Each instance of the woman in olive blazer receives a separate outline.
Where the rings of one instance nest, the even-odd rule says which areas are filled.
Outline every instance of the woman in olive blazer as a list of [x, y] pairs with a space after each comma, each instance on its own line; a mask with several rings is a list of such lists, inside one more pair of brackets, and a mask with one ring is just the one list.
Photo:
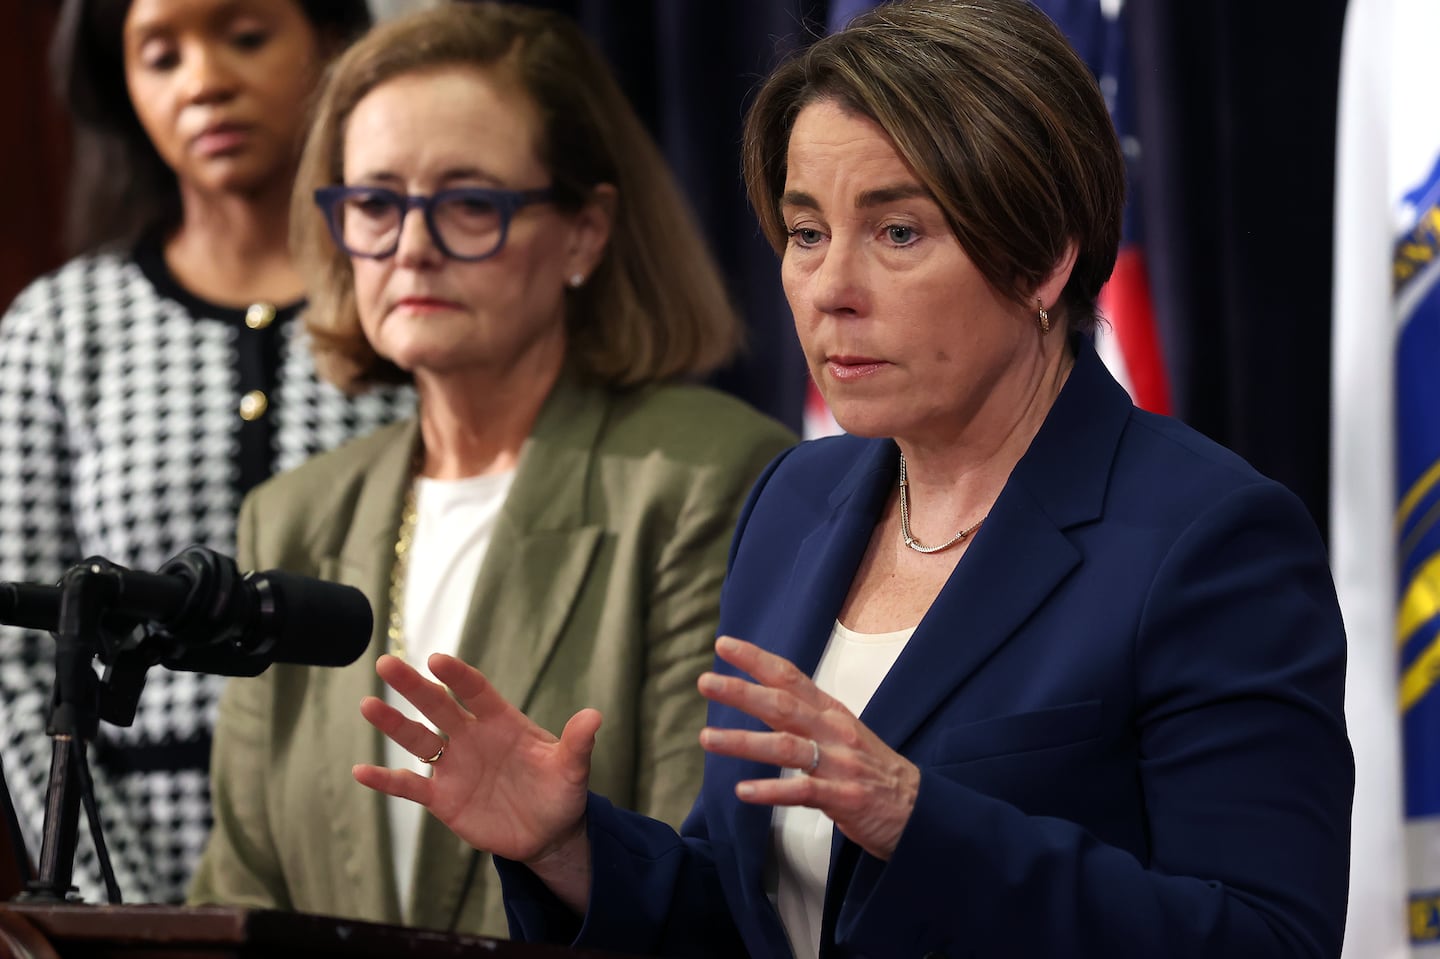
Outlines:
[[345, 669], [285, 668], [231, 685], [223, 699], [212, 764], [215, 828], [191, 892], [192, 901], [283, 908], [501, 936], [507, 928], [489, 863], [411, 806], [381, 801], [351, 780], [351, 766], [385, 759], [383, 740], [362, 719], [361, 700], [382, 690], [372, 664], [388, 648], [421, 663], [419, 649], [450, 651], [481, 668], [535, 716], [560, 720], [577, 700], [603, 709], [611, 722], [596, 751], [597, 782], [626, 805], [678, 824], [699, 788], [702, 764], [693, 747], [706, 710], [694, 684], [709, 662], [729, 537], [749, 485], [792, 436], [734, 399], [675, 381], [708, 373], [734, 355], [739, 329], [717, 272], [655, 148], [596, 53], [564, 16], [517, 6], [464, 3], [385, 23], [341, 56], [325, 82], [298, 176], [291, 237], [302, 272], [314, 282], [306, 319], [323, 373], [344, 389], [397, 378], [415, 383], [419, 418], [360, 440], [257, 489], [241, 511], [242, 563], [357, 585], [371, 601], [377, 622], [369, 655]]
[[[790, 439], [783, 429], [721, 394], [695, 387], [659, 387], [621, 394], [562, 383], [551, 395], [528, 440], [473, 594], [458, 656], [482, 669], [510, 700], [558, 730], [579, 701], [603, 710], [607, 727], [596, 743], [594, 783], [616, 802], [678, 826], [699, 791], [704, 754], [694, 746], [707, 708], [694, 683], [710, 663], [728, 542], [749, 484]], [[417, 435], [413, 419], [352, 443], [258, 487], [241, 512], [241, 568], [279, 568], [357, 586], [371, 599], [376, 618], [370, 652], [341, 669], [277, 665], [256, 679], [232, 680], [224, 696], [213, 761], [216, 825], [191, 894], [192, 900], [288, 909], [436, 928], [504, 934], [500, 888], [487, 860], [431, 817], [424, 817], [416, 861], [414, 894], [403, 911], [395, 885], [384, 796], [353, 783], [351, 765], [382, 762], [383, 739], [357, 711], [362, 697], [382, 694], [373, 661], [385, 650], [395, 535]]]

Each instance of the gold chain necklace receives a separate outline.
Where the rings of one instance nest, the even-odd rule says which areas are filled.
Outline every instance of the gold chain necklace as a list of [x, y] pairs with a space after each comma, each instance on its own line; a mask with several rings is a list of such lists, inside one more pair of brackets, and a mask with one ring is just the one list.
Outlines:
[[899, 475], [901, 531], [904, 544], [913, 551], [926, 554], [940, 552], [964, 540], [976, 531], [988, 517], [988, 513], [973, 525], [960, 531], [944, 543], [933, 546], [922, 545], [911, 533], [909, 518], [908, 487], [905, 456], [902, 451], [900, 455]]
[[407, 489], [402, 509], [400, 525], [395, 546], [395, 561], [393, 565], [389, 592], [390, 606], [387, 632], [389, 653], [408, 662], [408, 648], [405, 640], [403, 611], [408, 571], [409, 556], [415, 533], [417, 521], [417, 468]]

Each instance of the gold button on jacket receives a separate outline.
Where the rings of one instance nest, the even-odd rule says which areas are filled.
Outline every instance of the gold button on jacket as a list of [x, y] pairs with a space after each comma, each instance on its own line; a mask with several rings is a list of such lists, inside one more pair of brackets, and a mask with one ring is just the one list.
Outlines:
[[276, 316], [276, 310], [273, 305], [263, 302], [257, 302], [248, 307], [245, 317], [246, 326], [253, 330], [262, 330], [268, 327], [274, 320]]
[[264, 392], [259, 390], [253, 390], [243, 395], [239, 405], [239, 415], [246, 421], [254, 421], [265, 415], [268, 408], [268, 398]]

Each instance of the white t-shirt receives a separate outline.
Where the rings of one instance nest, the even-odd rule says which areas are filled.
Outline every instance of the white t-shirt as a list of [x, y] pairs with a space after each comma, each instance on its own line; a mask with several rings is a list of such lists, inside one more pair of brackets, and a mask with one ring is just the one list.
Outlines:
[[[773, 857], [770, 898], [780, 915], [795, 957], [818, 957], [824, 900], [834, 823], [817, 809], [797, 806], [776, 806], [772, 821]], [[819, 688], [838, 700], [857, 716], [861, 713], [913, 634], [915, 627], [893, 632], [873, 634], [853, 632], [837, 620], [813, 678]], [[802, 774], [795, 769], [784, 769], [781, 778]]]
[[[427, 676], [426, 660], [433, 652], [455, 653], [458, 649], [474, 586], [500, 511], [514, 477], [514, 471], [455, 480], [416, 479], [416, 524], [409, 554], [403, 602], [403, 632], [409, 662]], [[396, 885], [403, 914], [408, 917], [423, 808], [405, 799], [387, 799]], [[429, 767], [387, 738], [384, 759], [389, 767], [410, 769], [427, 776]], [[429, 723], [410, 703], [386, 686], [385, 700], [414, 720]]]

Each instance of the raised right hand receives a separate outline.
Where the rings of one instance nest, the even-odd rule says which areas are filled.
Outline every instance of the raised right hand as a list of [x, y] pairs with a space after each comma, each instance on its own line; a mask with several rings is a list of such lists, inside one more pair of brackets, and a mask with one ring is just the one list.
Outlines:
[[362, 785], [421, 804], [472, 847], [530, 865], [543, 878], [555, 869], [588, 871], [588, 847], [584, 823], [591, 755], [602, 715], [594, 709], [581, 710], [569, 719], [559, 739], [536, 724], [503, 698], [479, 671], [452, 656], [434, 653], [426, 663], [439, 682], [431, 682], [399, 658], [383, 654], [375, 666], [380, 678], [426, 715], [440, 734], [410, 719], [377, 697], [366, 697], [361, 704], [362, 715], [381, 732], [417, 757], [428, 758], [445, 748], [428, 778], [410, 771], [364, 764], [353, 766], [352, 775]]

